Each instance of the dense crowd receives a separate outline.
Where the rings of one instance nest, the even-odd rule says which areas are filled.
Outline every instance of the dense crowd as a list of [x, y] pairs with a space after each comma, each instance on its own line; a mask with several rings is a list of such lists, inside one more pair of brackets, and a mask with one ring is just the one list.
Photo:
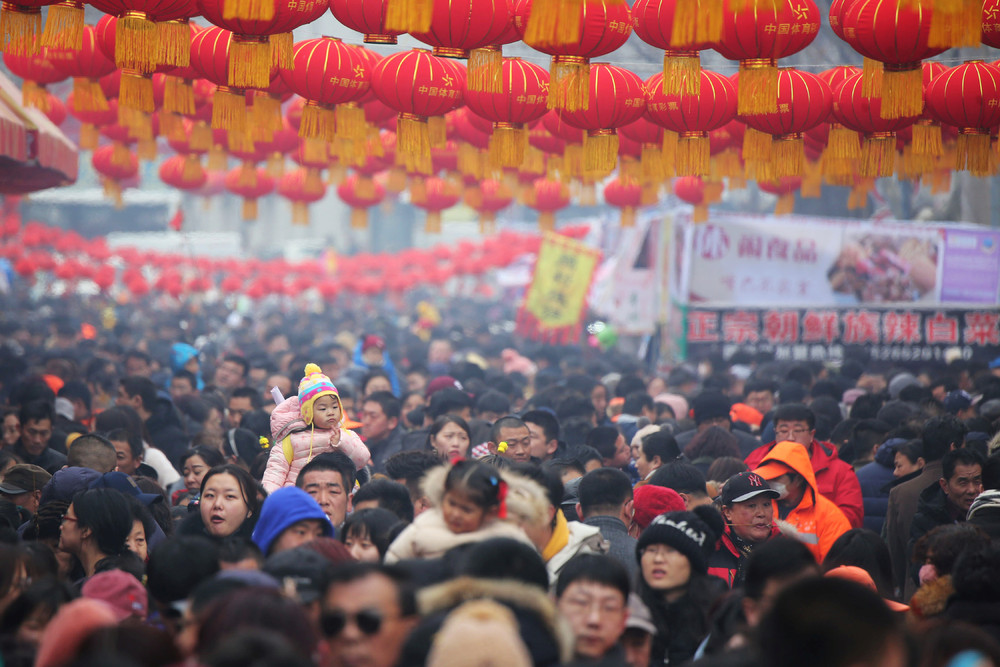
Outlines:
[[115, 303], [96, 298], [40, 299], [17, 292], [0, 297], [0, 397], [4, 406], [0, 461], [0, 664], [7, 666], [314, 665], [682, 665], [1000, 667], [1000, 360], [896, 367], [849, 359], [837, 365], [779, 363], [761, 354], [678, 364], [656, 373], [634, 358], [595, 346], [550, 347], [515, 338], [503, 305], [423, 294], [403, 302], [366, 301], [325, 309], [304, 301], [262, 301], [256, 307], [197, 299]]

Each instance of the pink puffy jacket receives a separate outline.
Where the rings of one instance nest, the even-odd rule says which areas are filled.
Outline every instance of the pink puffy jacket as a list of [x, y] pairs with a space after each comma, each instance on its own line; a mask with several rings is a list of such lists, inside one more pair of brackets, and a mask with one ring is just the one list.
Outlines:
[[[286, 486], [293, 486], [302, 468], [313, 458], [321, 453], [341, 451], [349, 457], [359, 470], [370, 461], [370, 452], [355, 432], [344, 429], [315, 429], [305, 424], [300, 412], [298, 396], [291, 396], [277, 406], [271, 415], [272, 446], [262, 483], [265, 490], [269, 493]], [[287, 460], [283, 445], [284, 437], [290, 437], [293, 454], [291, 463]]]

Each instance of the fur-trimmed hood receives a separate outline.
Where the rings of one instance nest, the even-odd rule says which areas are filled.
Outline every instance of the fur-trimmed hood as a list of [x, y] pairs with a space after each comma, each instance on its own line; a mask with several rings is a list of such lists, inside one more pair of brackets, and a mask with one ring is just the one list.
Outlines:
[[[521, 627], [522, 636], [529, 632], [538, 631], [538, 621], [558, 650], [558, 662], [565, 663], [572, 658], [575, 640], [572, 630], [565, 619], [560, 616], [554, 602], [546, 593], [535, 586], [512, 580], [492, 580], [468, 577], [460, 577], [420, 591], [417, 596], [418, 613], [424, 617], [453, 609], [465, 602], [478, 599], [491, 599], [511, 608], [519, 616], [526, 615], [536, 621], [535, 627], [526, 627], [522, 622]], [[539, 656], [533, 652], [534, 663], [539, 664]], [[533, 642], [526, 641], [531, 651]]]
[[[508, 493], [506, 498], [508, 518], [521, 525], [537, 526], [549, 520], [548, 511], [550, 503], [547, 493], [540, 484], [521, 475], [507, 471], [495, 470], [496, 474], [508, 485]], [[452, 466], [442, 465], [430, 469], [425, 475], [421, 483], [423, 493], [434, 507], [440, 507], [444, 492], [445, 480]]]

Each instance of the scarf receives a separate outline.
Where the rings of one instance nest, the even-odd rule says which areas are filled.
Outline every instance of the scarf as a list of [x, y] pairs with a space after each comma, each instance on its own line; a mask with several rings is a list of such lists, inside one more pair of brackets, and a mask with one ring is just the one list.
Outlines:
[[560, 508], [556, 514], [556, 524], [552, 535], [542, 554], [543, 561], [547, 562], [564, 548], [569, 542], [570, 535], [567, 521]]

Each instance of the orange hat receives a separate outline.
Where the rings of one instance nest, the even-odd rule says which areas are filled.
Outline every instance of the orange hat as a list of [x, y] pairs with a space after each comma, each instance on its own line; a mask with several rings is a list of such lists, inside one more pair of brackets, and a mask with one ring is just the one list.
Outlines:
[[60, 390], [64, 385], [64, 381], [58, 376], [50, 374], [46, 374], [41, 376], [49, 388], [57, 395]]
[[791, 467], [779, 461], [770, 460], [752, 471], [769, 481], [777, 478], [783, 475], [796, 472]]
[[763, 414], [751, 406], [743, 403], [735, 403], [730, 410], [730, 416], [733, 421], [739, 421], [755, 427], [759, 428], [763, 418]]
[[[877, 587], [870, 573], [860, 567], [847, 565], [834, 568], [828, 571], [825, 576], [839, 577], [845, 579], [850, 580], [865, 586], [873, 591], [878, 592]], [[901, 612], [905, 612], [909, 610], [909, 606], [889, 599], [883, 598], [884, 602], [892, 611]]]

